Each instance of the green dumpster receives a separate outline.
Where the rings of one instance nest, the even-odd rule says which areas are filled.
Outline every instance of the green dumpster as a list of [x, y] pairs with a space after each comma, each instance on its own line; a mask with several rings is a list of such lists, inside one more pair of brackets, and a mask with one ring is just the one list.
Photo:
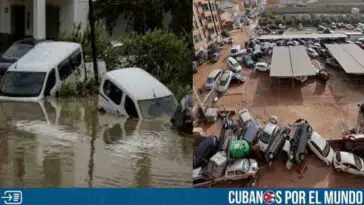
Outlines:
[[250, 150], [249, 143], [245, 140], [234, 140], [231, 142], [230, 149], [230, 156], [233, 158], [241, 158], [248, 154]]

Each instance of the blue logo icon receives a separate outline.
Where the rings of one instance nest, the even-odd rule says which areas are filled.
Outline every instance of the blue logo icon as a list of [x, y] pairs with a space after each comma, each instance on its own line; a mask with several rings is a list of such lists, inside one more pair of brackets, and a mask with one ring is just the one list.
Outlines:
[[4, 194], [5, 195], [1, 197], [6, 205], [18, 205], [22, 204], [22, 192], [20, 191], [5, 191]]

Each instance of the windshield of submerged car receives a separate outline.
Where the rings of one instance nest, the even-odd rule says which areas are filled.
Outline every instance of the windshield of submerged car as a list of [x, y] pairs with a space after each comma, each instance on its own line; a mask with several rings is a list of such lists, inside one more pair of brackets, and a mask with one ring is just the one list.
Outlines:
[[1, 86], [0, 94], [2, 95], [14, 97], [35, 97], [39, 95], [42, 89], [46, 73], [44, 72], [20, 72], [11, 71], [7, 72], [3, 79], [3, 82]]
[[354, 154], [354, 159], [356, 167], [361, 170], [362, 168], [362, 163], [359, 157], [355, 155]]
[[139, 100], [138, 103], [143, 118], [148, 119], [167, 116], [170, 117], [173, 115], [177, 107], [177, 104], [174, 97], [172, 95], [168, 96], [159, 98], [143, 100]]
[[28, 51], [34, 47], [33, 45], [27, 44], [14, 44], [9, 48], [8, 48], [2, 56], [2, 58], [9, 59], [14, 59], [16, 60], [20, 58], [25, 55]]

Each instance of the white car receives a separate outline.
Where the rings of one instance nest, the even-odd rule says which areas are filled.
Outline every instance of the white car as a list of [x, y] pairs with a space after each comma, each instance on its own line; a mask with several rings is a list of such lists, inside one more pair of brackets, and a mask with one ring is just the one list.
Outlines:
[[233, 72], [228, 70], [226, 72], [225, 70], [221, 77], [217, 86], [216, 85], [216, 90], [221, 93], [225, 92], [225, 90], [226, 92], [229, 86], [233, 76]]
[[256, 174], [258, 170], [258, 164], [256, 160], [254, 159], [238, 159], [233, 162], [233, 163], [228, 165], [225, 172], [225, 179], [228, 180], [235, 180], [246, 179], [250, 177], [254, 177]]
[[271, 116], [270, 120], [269, 121], [265, 126], [263, 132], [260, 133], [258, 143], [261, 149], [261, 151], [265, 152], [267, 149], [269, 145], [269, 144], [273, 137], [279, 129], [279, 127], [277, 124], [278, 119], [277, 118], [276, 116]]
[[255, 65], [255, 66], [254, 70], [257, 71], [264, 71], [262, 72], [266, 71], [269, 71], [270, 69], [267, 63], [263, 62], [257, 62]]
[[319, 56], [319, 54], [312, 48], [307, 48], [307, 52], [310, 57], [315, 58]]
[[228, 57], [227, 61], [227, 65], [228, 69], [236, 73], [240, 72], [242, 69], [241, 65], [239, 64], [237, 60], [236, 60], [232, 57]]
[[363, 159], [352, 153], [340, 151], [339, 151], [335, 153], [335, 156], [333, 162], [334, 166], [336, 171], [342, 171], [350, 173], [356, 175], [360, 175], [364, 176], [364, 164]]
[[321, 136], [318, 133], [314, 131], [311, 136], [307, 143], [311, 150], [315, 155], [326, 163], [326, 165], [331, 165], [334, 157], [335, 153], [327, 141]]

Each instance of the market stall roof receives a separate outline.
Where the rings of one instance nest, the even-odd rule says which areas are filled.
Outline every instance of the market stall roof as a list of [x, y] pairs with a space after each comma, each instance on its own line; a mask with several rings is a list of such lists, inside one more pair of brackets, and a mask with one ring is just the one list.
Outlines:
[[257, 39], [262, 40], [270, 40], [287, 39], [330, 39], [341, 38], [345, 38], [349, 37], [345, 34], [340, 33], [328, 34], [316, 34], [312, 33], [314, 34], [291, 34], [273, 35], [263, 35], [257, 38]]
[[364, 55], [364, 51], [354, 44], [325, 44], [326, 47], [330, 53], [337, 61], [339, 63], [346, 73], [353, 74], [364, 74], [364, 61], [363, 57]]
[[308, 55], [305, 47], [303, 46], [291, 46], [290, 48], [289, 46], [291, 62], [293, 74], [295, 77], [300, 76], [312, 76], [316, 75], [316, 72]]
[[274, 47], [273, 49], [272, 62], [271, 61], [270, 76], [273, 77], [291, 77], [293, 74], [291, 67], [291, 64], [289, 55], [289, 48], [287, 47]]
[[270, 72], [270, 77], [280, 77], [282, 78], [289, 77], [310, 76], [317, 75], [314, 68], [304, 46], [292, 46], [290, 47], [274, 47]]

